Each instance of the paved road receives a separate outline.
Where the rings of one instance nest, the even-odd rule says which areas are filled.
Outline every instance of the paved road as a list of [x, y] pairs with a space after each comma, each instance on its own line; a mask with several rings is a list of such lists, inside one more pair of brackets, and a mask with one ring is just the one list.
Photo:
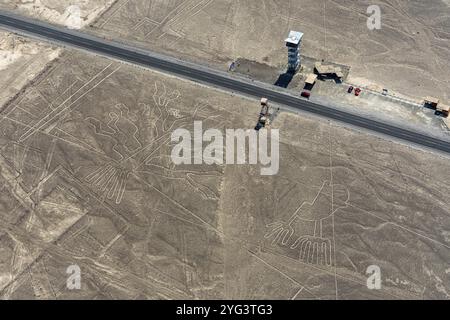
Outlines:
[[447, 153], [450, 153], [450, 143], [442, 140], [373, 120], [308, 101], [279, 91], [266, 88], [253, 83], [241, 81], [227, 76], [223, 73], [188, 63], [158, 56], [150, 52], [145, 52], [141, 49], [127, 47], [121, 44], [99, 38], [59, 27], [53, 26], [17, 16], [4, 13], [0, 11], [0, 26], [46, 40], [54, 41], [118, 59], [156, 69], [196, 81], [212, 85], [258, 98], [265, 97], [274, 102], [317, 115], [383, 134]]

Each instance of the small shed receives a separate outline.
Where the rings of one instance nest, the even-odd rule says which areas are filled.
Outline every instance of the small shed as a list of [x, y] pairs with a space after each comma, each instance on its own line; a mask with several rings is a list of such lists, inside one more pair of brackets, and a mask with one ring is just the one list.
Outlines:
[[341, 67], [329, 64], [325, 65], [320, 62], [316, 62], [314, 68], [316, 74], [318, 75], [322, 78], [333, 78], [342, 81], [344, 75], [342, 71]]
[[438, 106], [440, 101], [439, 100], [439, 99], [429, 96], [427, 96], [424, 100], [424, 105], [432, 108], [437, 109]]
[[306, 80], [305, 79], [305, 84], [312, 85], [314, 85], [316, 81], [318, 76], [315, 74], [308, 74]]

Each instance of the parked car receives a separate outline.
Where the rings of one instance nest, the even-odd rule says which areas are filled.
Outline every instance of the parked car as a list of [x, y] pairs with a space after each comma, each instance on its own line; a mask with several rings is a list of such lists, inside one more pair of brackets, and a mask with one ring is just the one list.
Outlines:
[[348, 93], [352, 93], [354, 88], [355, 87], [351, 86], [348, 88]]
[[312, 94], [308, 91], [302, 91], [301, 96], [306, 98], [309, 99], [310, 98], [310, 94]]
[[356, 88], [355, 91], [355, 96], [359, 96], [361, 92], [361, 89], [360, 88]]

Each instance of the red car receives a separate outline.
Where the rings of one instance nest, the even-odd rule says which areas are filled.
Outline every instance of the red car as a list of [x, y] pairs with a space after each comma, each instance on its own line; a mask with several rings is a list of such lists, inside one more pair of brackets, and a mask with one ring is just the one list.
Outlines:
[[312, 94], [308, 91], [303, 91], [301, 94], [301, 96], [306, 98], [309, 99], [310, 98], [310, 94]]
[[356, 88], [355, 91], [355, 96], [359, 96], [361, 92], [361, 89], [360, 88]]

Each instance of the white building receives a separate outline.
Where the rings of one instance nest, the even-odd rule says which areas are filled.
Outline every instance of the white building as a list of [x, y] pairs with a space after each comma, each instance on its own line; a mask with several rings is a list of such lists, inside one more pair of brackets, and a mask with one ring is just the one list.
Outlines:
[[288, 71], [293, 72], [295, 72], [298, 68], [300, 64], [300, 48], [302, 39], [304, 34], [301, 32], [294, 31], [290, 31], [288, 38], [285, 41], [286, 45], [288, 48]]

